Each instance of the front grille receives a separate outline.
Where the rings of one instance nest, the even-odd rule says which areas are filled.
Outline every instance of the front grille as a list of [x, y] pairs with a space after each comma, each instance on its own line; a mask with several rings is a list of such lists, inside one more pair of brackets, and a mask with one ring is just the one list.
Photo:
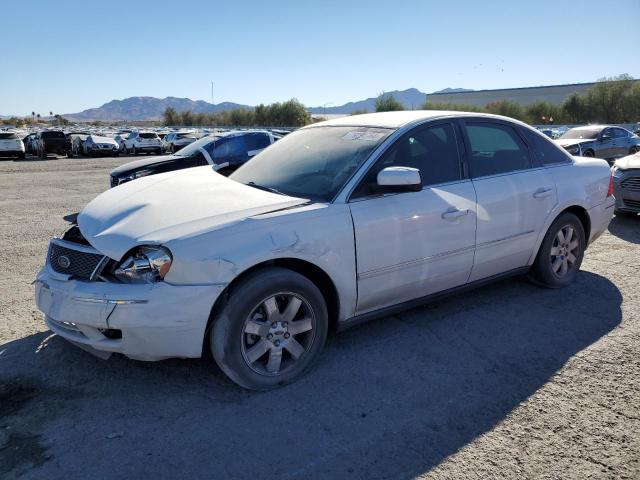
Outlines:
[[626, 199], [623, 197], [622, 199], [625, 205], [628, 207], [640, 209], [640, 201], [636, 200], [630, 200]]
[[640, 192], [640, 176], [636, 177], [632, 177], [625, 180], [621, 182], [621, 187], [625, 190], [637, 192]]
[[49, 248], [48, 261], [52, 269], [59, 273], [69, 275], [82, 280], [91, 280], [92, 274], [101, 263], [105, 257], [98, 252], [94, 253], [86, 251], [80, 249], [68, 248], [52, 241]]

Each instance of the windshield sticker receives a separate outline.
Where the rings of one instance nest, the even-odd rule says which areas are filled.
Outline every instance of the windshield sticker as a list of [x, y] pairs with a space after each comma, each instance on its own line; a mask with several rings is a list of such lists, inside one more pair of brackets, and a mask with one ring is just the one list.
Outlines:
[[342, 136], [342, 139], [346, 140], [361, 141], [378, 141], [386, 135], [380, 132], [353, 131], [351, 131]]

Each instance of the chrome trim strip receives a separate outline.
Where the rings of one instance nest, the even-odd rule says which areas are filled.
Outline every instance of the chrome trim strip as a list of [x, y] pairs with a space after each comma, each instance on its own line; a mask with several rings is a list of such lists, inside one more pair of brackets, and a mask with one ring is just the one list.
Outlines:
[[96, 266], [89, 278], [89, 281], [94, 281], [94, 279], [102, 273], [102, 271], [108, 262], [110, 258], [105, 255]]
[[358, 280], [369, 278], [399, 270], [435, 260], [436, 260], [472, 251], [474, 250], [474, 246], [470, 246], [433, 255], [400, 263], [393, 265], [366, 271], [358, 274]]
[[71, 300], [86, 303], [100, 304], [115, 305], [124, 305], [143, 304], [147, 304], [148, 300], [135, 299], [133, 300], [114, 300], [101, 298], [89, 297], [73, 297]]
[[530, 230], [524, 232], [493, 240], [476, 245], [476, 249], [479, 248], [483, 248], [507, 241], [516, 239], [517, 238], [533, 234], [536, 232], [534, 230]]

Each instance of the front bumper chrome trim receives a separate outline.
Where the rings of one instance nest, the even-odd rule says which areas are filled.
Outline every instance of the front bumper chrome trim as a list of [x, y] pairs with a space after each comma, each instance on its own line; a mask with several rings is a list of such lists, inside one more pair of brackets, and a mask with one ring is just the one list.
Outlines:
[[143, 304], [147, 304], [149, 300], [135, 299], [130, 299], [126, 300], [120, 299], [104, 299], [92, 297], [73, 297], [72, 300], [75, 301], [87, 303], [101, 304], [114, 305], [126, 305]]

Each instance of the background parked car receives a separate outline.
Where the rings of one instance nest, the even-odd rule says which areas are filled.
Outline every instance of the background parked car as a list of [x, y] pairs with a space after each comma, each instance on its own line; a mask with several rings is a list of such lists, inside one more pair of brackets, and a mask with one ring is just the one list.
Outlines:
[[37, 133], [34, 132], [27, 135], [22, 139], [25, 149], [25, 153], [35, 155], [35, 151], [33, 143], [37, 134]]
[[176, 170], [206, 165], [210, 165], [222, 175], [228, 175], [235, 171], [236, 169], [275, 141], [274, 137], [269, 131], [238, 131], [204, 137], [183, 148], [175, 154], [134, 161], [123, 165], [111, 171], [110, 176], [110, 185], [113, 187], [144, 176]]
[[120, 152], [120, 145], [112, 138], [104, 136], [89, 135], [82, 144], [82, 151], [84, 155], [95, 156], [101, 155], [118, 156]]
[[606, 159], [612, 163], [612, 160], [632, 154], [640, 150], [640, 137], [623, 128], [619, 127], [604, 125], [590, 125], [570, 129], [557, 139], [555, 142], [566, 150], [572, 155], [601, 158]]
[[119, 153], [125, 153], [125, 141], [128, 134], [120, 133], [122, 134], [117, 134], [114, 138], [114, 140], [118, 143], [119, 147]]
[[614, 193], [616, 200], [615, 213], [618, 215], [626, 213], [640, 213], [640, 153], [636, 153], [616, 160], [612, 168], [614, 183]]
[[165, 152], [175, 153], [182, 148], [196, 141], [198, 138], [195, 132], [173, 132], [166, 134], [162, 140], [163, 146]]
[[66, 155], [70, 154], [67, 143], [67, 139], [64, 133], [65, 132], [53, 130], [49, 131], [38, 132], [32, 141], [32, 148], [38, 157], [44, 159], [49, 154], [54, 153], [52, 154]]
[[18, 135], [12, 132], [0, 132], [0, 156], [5, 157], [14, 157], [24, 159], [25, 157], [25, 148], [23, 142]]
[[139, 153], [151, 153], [162, 154], [162, 142], [155, 132], [131, 132], [125, 140], [125, 152], [135, 155]]

